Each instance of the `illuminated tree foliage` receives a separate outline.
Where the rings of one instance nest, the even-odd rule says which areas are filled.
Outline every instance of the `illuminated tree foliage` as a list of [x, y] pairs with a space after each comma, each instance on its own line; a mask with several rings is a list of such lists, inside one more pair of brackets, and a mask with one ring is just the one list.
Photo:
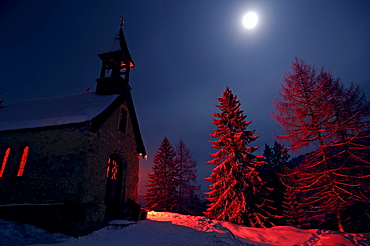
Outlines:
[[196, 185], [197, 171], [197, 163], [195, 159], [193, 159], [189, 149], [183, 140], [179, 140], [175, 147], [176, 147], [176, 160], [178, 167], [178, 172], [177, 176], [178, 182], [177, 188], [178, 194], [177, 202], [178, 206], [176, 209], [176, 212], [187, 214], [195, 214], [199, 211], [200, 207], [199, 202], [200, 202], [198, 193], [200, 186]]
[[211, 147], [216, 148], [218, 152], [210, 154], [214, 159], [206, 163], [217, 166], [212, 171], [211, 176], [205, 179], [212, 183], [209, 187], [211, 191], [205, 194], [209, 196], [210, 205], [205, 213], [209, 218], [256, 227], [264, 227], [270, 224], [268, 220], [271, 215], [264, 209], [267, 202], [263, 197], [265, 190], [264, 184], [259, 175], [257, 169], [263, 164], [262, 157], [251, 154], [259, 147], [246, 147], [246, 145], [256, 140], [259, 136], [253, 136], [254, 132], [245, 130], [251, 121], [245, 122], [246, 116], [240, 108], [240, 103], [235, 95], [234, 96], [228, 86], [224, 92], [222, 98], [217, 98], [221, 105], [216, 105], [222, 112], [212, 114], [216, 117], [212, 121], [217, 127], [210, 136], [219, 140], [211, 141]]
[[331, 218], [335, 219], [340, 231], [344, 231], [346, 223], [343, 216], [344, 211], [350, 206], [358, 202], [368, 204], [366, 179], [370, 176], [366, 172], [368, 162], [366, 158], [370, 147], [364, 143], [369, 137], [367, 129], [369, 125], [369, 105], [360, 89], [352, 85], [349, 89], [345, 89], [338, 79], [334, 79], [331, 74], [323, 69], [319, 71], [314, 67], [296, 58], [292, 64], [292, 72], [285, 75], [280, 98], [274, 101], [275, 112], [274, 116], [277, 121], [284, 129], [286, 134], [280, 137], [287, 139], [292, 145], [292, 149], [315, 144], [318, 149], [306, 157], [302, 163], [290, 174], [296, 187], [302, 191], [300, 195], [301, 201], [305, 208], [306, 216], [313, 221], [325, 221]]
[[149, 174], [148, 173], [149, 181], [147, 185], [147, 191], [144, 197], [147, 202], [146, 208], [158, 211], [168, 211], [172, 212], [176, 210], [178, 193], [177, 194], [178, 174], [179, 171], [176, 159], [176, 153], [173, 147], [167, 137], [164, 137], [158, 150], [153, 160], [154, 164], [152, 168], [153, 173]]

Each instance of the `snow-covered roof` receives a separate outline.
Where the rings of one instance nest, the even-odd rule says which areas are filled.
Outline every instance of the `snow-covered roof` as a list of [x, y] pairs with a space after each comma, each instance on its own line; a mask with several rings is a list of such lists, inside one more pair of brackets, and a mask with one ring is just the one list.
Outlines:
[[92, 92], [73, 95], [29, 100], [17, 102], [6, 106], [0, 110], [0, 131], [26, 129], [30, 128], [43, 127], [76, 123], [86, 122], [91, 120], [105, 110], [119, 95], [98, 95]]

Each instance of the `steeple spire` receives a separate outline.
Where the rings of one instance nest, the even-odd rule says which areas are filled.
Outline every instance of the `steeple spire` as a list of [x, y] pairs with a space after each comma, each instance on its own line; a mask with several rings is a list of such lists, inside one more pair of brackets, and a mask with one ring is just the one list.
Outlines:
[[130, 69], [135, 67], [135, 65], [128, 49], [125, 37], [123, 30], [123, 26], [124, 22], [122, 17], [120, 17], [120, 27], [119, 31], [114, 39], [107, 45], [103, 49], [102, 53], [98, 55], [102, 61], [102, 66], [100, 74], [100, 78], [96, 79], [97, 83], [96, 93], [105, 95], [112, 94], [119, 94], [123, 93], [126, 89], [131, 89], [129, 85], [129, 77]]

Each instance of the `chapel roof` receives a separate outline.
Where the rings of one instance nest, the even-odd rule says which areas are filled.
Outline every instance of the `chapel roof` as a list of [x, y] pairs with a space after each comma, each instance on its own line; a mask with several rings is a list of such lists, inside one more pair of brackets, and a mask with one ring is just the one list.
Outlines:
[[92, 92], [84, 93], [72, 95], [37, 99], [27, 100], [13, 103], [6, 106], [0, 110], [0, 131], [4, 131], [25, 129], [43, 127], [62, 125], [69, 124], [86, 122], [91, 120], [100, 114], [120, 96], [118, 95], [98, 95]]

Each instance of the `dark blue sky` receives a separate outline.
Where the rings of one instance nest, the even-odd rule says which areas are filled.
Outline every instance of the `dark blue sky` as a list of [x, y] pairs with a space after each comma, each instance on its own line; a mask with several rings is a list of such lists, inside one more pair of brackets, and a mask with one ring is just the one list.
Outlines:
[[[210, 159], [208, 153], [213, 152], [208, 141], [214, 127], [211, 121], [212, 113], [217, 112], [216, 105], [227, 84], [238, 97], [249, 120], [254, 121], [250, 126], [261, 137], [252, 145], [260, 147], [260, 155], [265, 143], [274, 144], [274, 132], [281, 131], [279, 126], [271, 120], [272, 100], [278, 94], [283, 75], [290, 70], [290, 64], [295, 55], [318, 67], [324, 66], [347, 85], [352, 81], [357, 84], [370, 96], [370, 1], [364, 0], [277, 0], [239, 1], [219, 0], [185, 1], [163, 0], [152, 1], [144, 0], [127, 1], [117, 0], [102, 1], [98, 0], [81, 1], [71, 0], [58, 1], [42, 0], [2, 0], [0, 4], [0, 88], [0, 98], [5, 99], [5, 104], [25, 99], [81, 93], [87, 87], [95, 88], [95, 80], [99, 75], [101, 62], [97, 55], [119, 30], [119, 17], [123, 16], [126, 22], [124, 30], [130, 51], [137, 67], [131, 73], [130, 82], [141, 129], [150, 160], [141, 162], [141, 182], [146, 183], [146, 173], [151, 171], [152, 159], [165, 135], [175, 144], [180, 138], [185, 141], [198, 161], [199, 178], [204, 190], [209, 184], [202, 179], [209, 176], [212, 166], [204, 163]], [[260, 19], [256, 29], [246, 30], [241, 23], [243, 15], [250, 10], [256, 11]], [[139, 192], [144, 193], [146, 189], [141, 185]]]

